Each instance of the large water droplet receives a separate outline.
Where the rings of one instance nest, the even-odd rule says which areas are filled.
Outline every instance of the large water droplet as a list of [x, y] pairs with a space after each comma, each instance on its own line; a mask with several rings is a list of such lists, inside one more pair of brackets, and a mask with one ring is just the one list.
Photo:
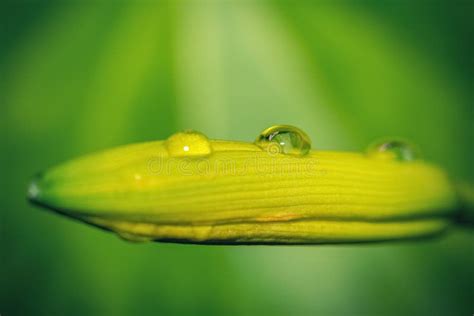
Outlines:
[[168, 138], [165, 145], [168, 152], [170, 156], [175, 157], [207, 156], [212, 152], [210, 143], [207, 137], [203, 134], [199, 132], [193, 131], [186, 131], [177, 133]]
[[411, 161], [419, 158], [419, 152], [417, 148], [413, 145], [408, 142], [403, 140], [396, 140], [384, 140], [376, 142], [370, 145], [367, 151], [369, 155], [382, 158], [387, 157], [401, 161]]
[[300, 129], [296, 127], [288, 125], [276, 125], [266, 129], [260, 133], [255, 142], [255, 144], [273, 154], [279, 153], [295, 155], [305, 155], [311, 150], [311, 141], [307, 134]]

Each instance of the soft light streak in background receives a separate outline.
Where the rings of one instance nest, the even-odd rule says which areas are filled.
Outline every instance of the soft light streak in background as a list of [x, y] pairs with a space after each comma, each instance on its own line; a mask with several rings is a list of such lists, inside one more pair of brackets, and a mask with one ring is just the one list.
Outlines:
[[1, 10], [2, 43], [0, 47], [2, 160], [0, 313], [7, 315], [78, 314], [120, 315], [161, 313], [172, 314], [315, 314], [471, 314], [474, 310], [474, 237], [468, 230], [457, 230], [439, 240], [377, 245], [307, 247], [215, 247], [154, 244], [134, 245], [119, 240], [114, 236], [27, 205], [24, 194], [29, 177], [41, 169], [88, 152], [126, 143], [165, 138], [179, 129], [194, 128], [213, 138], [253, 140], [262, 129], [277, 122], [301, 126], [311, 137], [317, 149], [360, 150], [377, 137], [398, 136], [410, 139], [421, 147], [426, 158], [445, 167], [455, 178], [473, 181], [473, 48], [474, 10], [472, 2], [407, 2], [309, 2], [191, 1], [84, 2], [12, 1]]

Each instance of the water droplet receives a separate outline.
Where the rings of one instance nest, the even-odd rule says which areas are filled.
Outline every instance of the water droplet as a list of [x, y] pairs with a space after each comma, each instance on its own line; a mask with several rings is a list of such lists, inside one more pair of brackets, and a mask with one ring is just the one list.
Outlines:
[[307, 134], [300, 129], [296, 127], [288, 125], [276, 125], [266, 129], [260, 133], [255, 142], [255, 144], [272, 154], [283, 153], [283, 154], [302, 155], [309, 153], [311, 146], [311, 141]]
[[32, 181], [29, 186], [28, 188], [28, 192], [27, 193], [28, 199], [32, 200], [36, 200], [39, 195], [40, 191], [38, 186], [36, 182]]
[[117, 235], [122, 239], [129, 242], [140, 243], [153, 241], [151, 240], [153, 239], [145, 236], [136, 235], [131, 233], [123, 232], [117, 232]]
[[175, 134], [168, 138], [165, 145], [168, 152], [170, 156], [175, 157], [183, 157], [202, 156], [206, 156], [212, 154], [211, 145], [207, 137], [203, 134], [199, 132], [193, 131], [183, 131]]
[[396, 140], [385, 140], [376, 142], [369, 146], [368, 150], [368, 154], [380, 158], [388, 158], [395, 159], [401, 161], [411, 161], [419, 158], [419, 152], [417, 148], [413, 145], [408, 142], [401, 140], [394, 139]]
[[29, 201], [35, 203], [35, 202], [39, 203], [42, 198], [43, 193], [42, 192], [44, 188], [45, 184], [43, 175], [41, 174], [37, 174], [31, 181], [28, 187], [27, 192], [27, 197]]

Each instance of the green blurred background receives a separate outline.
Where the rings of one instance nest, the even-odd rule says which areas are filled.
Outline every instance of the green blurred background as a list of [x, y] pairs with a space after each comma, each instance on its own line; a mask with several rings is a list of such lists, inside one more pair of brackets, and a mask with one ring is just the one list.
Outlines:
[[236, 314], [255, 315], [266, 313], [288, 315], [471, 315], [474, 311], [474, 234], [459, 228], [437, 240], [371, 245], [291, 247], [240, 247], [126, 243], [115, 236], [28, 205], [24, 197], [29, 177], [38, 171], [78, 155], [121, 144], [165, 138], [179, 129], [194, 128], [213, 138], [253, 140], [262, 129], [277, 122], [301, 126], [312, 138], [314, 148], [360, 151], [375, 138], [394, 135], [417, 142], [426, 158], [445, 167], [454, 178], [474, 182], [473, 161], [473, 61], [474, 7], [472, 1], [257, 2], [249, 1], [118, 1], [82, 2], [14, 1], [2, 2], [0, 59], [1, 133], [1, 290], [0, 315], [138, 315], [175, 314], [208, 315]]

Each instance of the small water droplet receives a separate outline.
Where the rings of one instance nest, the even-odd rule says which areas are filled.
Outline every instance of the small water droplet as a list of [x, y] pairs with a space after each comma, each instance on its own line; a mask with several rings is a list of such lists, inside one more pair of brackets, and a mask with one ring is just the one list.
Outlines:
[[367, 151], [369, 155], [378, 157], [382, 158], [387, 157], [401, 161], [411, 161], [415, 160], [419, 158], [419, 152], [417, 148], [413, 145], [408, 142], [403, 140], [384, 140], [376, 142], [369, 146], [368, 151]]
[[136, 235], [131, 233], [123, 232], [117, 232], [117, 235], [122, 239], [129, 242], [138, 243], [149, 242], [153, 239], [145, 236]]
[[272, 154], [283, 153], [283, 154], [300, 155], [304, 155], [308, 154], [311, 148], [311, 141], [307, 134], [300, 129], [296, 127], [288, 125], [276, 125], [271, 127], [270, 127], [261, 132], [255, 141], [255, 144]]
[[39, 195], [40, 191], [38, 186], [36, 182], [32, 181], [29, 186], [28, 189], [27, 195], [30, 200], [36, 200]]
[[193, 131], [183, 131], [175, 134], [168, 138], [165, 145], [168, 152], [170, 156], [175, 157], [205, 156], [210, 155], [212, 151], [210, 142], [207, 137], [203, 134], [199, 132]]
[[43, 191], [45, 187], [45, 183], [44, 179], [43, 174], [37, 174], [31, 181], [28, 187], [27, 192], [27, 197], [29, 201], [35, 203], [39, 203], [42, 199]]

